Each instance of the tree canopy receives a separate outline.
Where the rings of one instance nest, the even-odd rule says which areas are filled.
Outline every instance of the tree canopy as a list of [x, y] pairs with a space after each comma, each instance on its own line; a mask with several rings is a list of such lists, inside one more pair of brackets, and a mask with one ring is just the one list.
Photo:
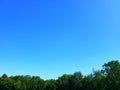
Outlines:
[[102, 70], [93, 71], [91, 74], [84, 76], [83, 76], [81, 72], [76, 72], [72, 74], [65, 74], [59, 77], [55, 80], [56, 79], [45, 80], [41, 79], [39, 76], [22, 75], [12, 76], [7, 76], [7, 74], [3, 74], [0, 78], [0, 90], [120, 90], [120, 62], [118, 61], [111, 61], [109, 62], [104, 64]]

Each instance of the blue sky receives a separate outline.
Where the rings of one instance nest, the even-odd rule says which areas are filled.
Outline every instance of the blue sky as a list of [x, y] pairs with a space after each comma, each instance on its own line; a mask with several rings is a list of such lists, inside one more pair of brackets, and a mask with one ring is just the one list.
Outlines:
[[71, 74], [77, 71], [81, 71], [85, 75], [86, 75], [92, 72], [93, 68], [96, 70], [101, 69], [103, 64], [111, 60], [120, 60], [120, 4], [120, 0], [0, 0], [0, 76], [4, 73], [11, 75], [37, 75], [44, 79], [55, 78], [65, 73]]

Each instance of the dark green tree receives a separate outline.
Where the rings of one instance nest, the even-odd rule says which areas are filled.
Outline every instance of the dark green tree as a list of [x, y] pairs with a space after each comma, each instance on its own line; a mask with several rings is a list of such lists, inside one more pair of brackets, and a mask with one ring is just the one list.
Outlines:
[[57, 82], [58, 90], [70, 90], [70, 81], [71, 75], [65, 74], [64, 75], [58, 78]]
[[81, 72], [75, 72], [72, 76], [71, 74], [69, 85], [70, 83], [70, 90], [80, 90], [82, 87], [82, 82], [81, 82], [83, 78], [83, 76]]
[[105, 78], [102, 74], [101, 71], [97, 70], [99, 71], [93, 71], [93, 79], [91, 84], [94, 90], [105, 90], [105, 83], [104, 82]]
[[91, 73], [90, 75], [84, 76], [84, 78], [82, 80], [82, 90], [94, 90], [93, 87], [92, 83], [93, 81], [93, 75]]
[[11, 79], [5, 74], [4, 73], [0, 79], [0, 90], [14, 90], [15, 89], [14, 86], [14, 81]]
[[42, 79], [38, 76], [33, 76], [31, 79], [30, 84], [31, 86], [29, 90], [44, 90], [44, 80]]
[[43, 90], [57, 90], [57, 85], [56, 80], [52, 79], [48, 80], [45, 82], [45, 89]]
[[117, 61], [111, 61], [109, 62], [104, 64], [103, 67], [102, 74], [103, 72], [103, 74], [106, 78], [105, 77], [105, 82], [107, 86], [106, 89], [109, 90], [120, 90], [120, 63]]

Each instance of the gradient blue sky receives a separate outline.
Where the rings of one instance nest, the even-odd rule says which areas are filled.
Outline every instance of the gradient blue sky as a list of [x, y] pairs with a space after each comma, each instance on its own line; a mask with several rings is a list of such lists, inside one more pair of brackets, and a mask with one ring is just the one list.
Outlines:
[[101, 69], [103, 64], [111, 60], [120, 60], [120, 0], [0, 0], [0, 76], [4, 73], [11, 75], [37, 75], [44, 79], [55, 78], [65, 73], [71, 74], [77, 71], [81, 71], [85, 75], [91, 73], [93, 68], [96, 70]]

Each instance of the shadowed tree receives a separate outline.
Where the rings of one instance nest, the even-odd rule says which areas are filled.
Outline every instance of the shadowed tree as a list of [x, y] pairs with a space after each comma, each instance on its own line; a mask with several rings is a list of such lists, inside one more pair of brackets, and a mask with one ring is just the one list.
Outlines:
[[72, 76], [71, 74], [70, 81], [70, 90], [80, 90], [82, 86], [82, 81], [81, 83], [83, 76], [81, 72], [75, 72]]
[[43, 90], [57, 90], [56, 81], [57, 80], [51, 79], [49, 81], [48, 79], [45, 83], [45, 89]]
[[70, 90], [70, 83], [69, 85], [70, 81], [71, 75], [65, 74], [64, 75], [58, 78], [57, 82], [58, 90]]
[[106, 63], [103, 65], [103, 70], [102, 71], [103, 75], [107, 78], [105, 78], [105, 82], [107, 86], [107, 88], [105, 89], [110, 90], [120, 90], [120, 63], [117, 61], [113, 61]]

